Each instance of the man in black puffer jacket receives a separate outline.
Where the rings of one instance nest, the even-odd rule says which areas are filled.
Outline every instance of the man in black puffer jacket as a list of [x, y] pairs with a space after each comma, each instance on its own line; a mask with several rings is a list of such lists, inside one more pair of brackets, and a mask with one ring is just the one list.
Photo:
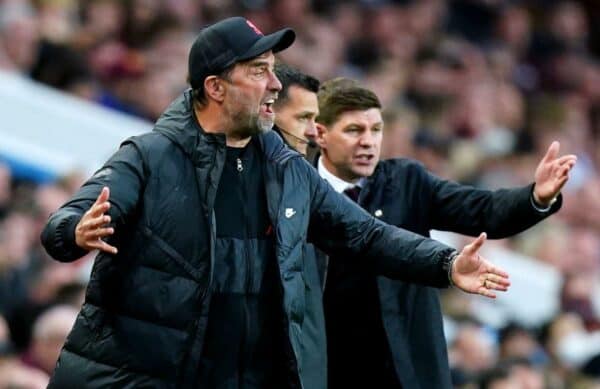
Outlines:
[[379, 222], [330, 188], [300, 155], [286, 148], [278, 135], [270, 130], [274, 122], [271, 107], [281, 86], [273, 72], [274, 54], [292, 44], [295, 34], [288, 28], [266, 36], [244, 18], [230, 18], [203, 29], [192, 46], [189, 59], [190, 89], [173, 102], [157, 122], [153, 132], [129, 139], [49, 220], [41, 236], [45, 247], [55, 259], [71, 262], [91, 250], [98, 249], [84, 304], [65, 344], [50, 383], [51, 388], [289, 388], [326, 389], [324, 328], [304, 318], [322, 309], [320, 302], [308, 297], [312, 288], [320, 288], [315, 261], [304, 261], [306, 242], [311, 241], [327, 252], [364, 258], [364, 271], [445, 288], [451, 281], [466, 291], [492, 297], [493, 291], [507, 289], [506, 274], [478, 256], [484, 235], [458, 253], [448, 246]]

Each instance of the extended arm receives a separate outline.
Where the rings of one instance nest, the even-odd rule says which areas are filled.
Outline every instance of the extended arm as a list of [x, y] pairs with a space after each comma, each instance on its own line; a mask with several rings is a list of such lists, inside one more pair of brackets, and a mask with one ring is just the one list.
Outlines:
[[[558, 157], [559, 143], [554, 141], [539, 164], [534, 175], [535, 182], [524, 187], [492, 191], [479, 189], [440, 179], [427, 173], [429, 192], [430, 228], [451, 231], [474, 236], [485, 230], [492, 238], [504, 238], [518, 233], [530, 227], [559, 210], [562, 203], [560, 191], [567, 181], [569, 173], [576, 161], [576, 157], [572, 155]], [[539, 211], [547, 207], [547, 211]]]
[[[309, 230], [311, 240], [319, 247], [330, 254], [336, 253], [335, 258], [343, 258], [364, 260], [365, 271], [372, 270], [387, 277], [439, 287], [444, 287], [450, 284], [450, 276], [453, 283], [464, 291], [494, 297], [492, 290], [506, 290], [509, 284], [506, 273], [478, 255], [478, 251], [485, 239], [484, 234], [474, 243], [465, 247], [458, 255], [454, 249], [438, 242], [399, 228], [385, 224], [371, 216], [351, 201], [336, 192], [324, 181], [319, 178], [314, 180], [316, 184], [312, 209], [311, 226]], [[486, 284], [484, 278], [489, 280]]]
[[56, 212], [51, 215], [42, 233], [41, 238], [43, 245], [51, 256], [60, 261], [72, 261], [79, 258], [92, 249], [99, 249], [115, 254], [117, 248], [102, 240], [114, 233], [118, 234], [119, 228], [125, 224], [129, 216], [135, 211], [139, 198], [144, 179], [144, 169], [140, 152], [133, 143], [125, 143], [106, 163], [102, 168], [83, 185], [75, 195]]

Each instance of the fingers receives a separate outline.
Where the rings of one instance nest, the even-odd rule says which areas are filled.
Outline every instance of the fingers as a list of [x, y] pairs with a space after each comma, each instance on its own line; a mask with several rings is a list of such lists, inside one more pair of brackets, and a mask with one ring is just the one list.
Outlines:
[[110, 207], [110, 202], [108, 201], [109, 197], [109, 187], [103, 187], [96, 201], [92, 206], [89, 211], [93, 217], [97, 217], [107, 212]]
[[482, 286], [477, 291], [477, 293], [483, 296], [494, 299], [496, 298], [496, 294], [489, 289]]
[[462, 252], [468, 255], [475, 255], [484, 243], [487, 237], [486, 233], [482, 232], [476, 240], [465, 246]]
[[573, 155], [565, 155], [555, 160], [555, 164], [556, 163], [559, 165], [563, 165], [567, 163], [571, 163], [574, 165], [577, 160], [577, 156]]
[[558, 179], [556, 184], [557, 186], [557, 192], [560, 192], [568, 180], [569, 178], [568, 174], [566, 174], [559, 178]]
[[499, 283], [496, 283], [492, 281], [488, 280], [486, 280], [484, 286], [486, 288], [491, 290], [506, 291], [508, 290], [508, 286], [505, 286]]
[[118, 252], [117, 248], [111, 245], [100, 239], [94, 241], [89, 244], [90, 249], [97, 249], [101, 251], [106, 252], [110, 254], [117, 254]]
[[552, 168], [555, 175], [560, 176], [567, 174], [575, 165], [577, 160], [575, 159], [577, 158], [565, 158], [564, 161], [561, 157], [561, 159], [557, 161], [554, 163]]
[[510, 285], [511, 284], [507, 277], [503, 276], [499, 276], [491, 274], [490, 274], [487, 279], [488, 284], [492, 284], [497, 286], [499, 288], [505, 288], [502, 290], [506, 290]]
[[84, 237], [89, 240], [95, 240], [106, 237], [110, 235], [114, 234], [114, 228], [110, 227], [107, 227], [103, 228], [98, 228], [90, 230], [84, 233]]
[[[116, 253], [116, 248], [107, 244], [102, 239], [113, 235], [115, 231], [113, 227], [102, 227], [103, 223], [95, 227], [81, 228], [79, 234], [78, 245], [83, 248], [90, 251], [94, 249], [100, 249], [112, 253]], [[102, 221], [106, 220], [106, 216], [99, 218]]]
[[508, 280], [501, 277], [490, 274], [489, 273], [483, 281], [482, 280], [482, 285], [477, 289], [477, 293], [484, 296], [491, 298], [496, 298], [496, 294], [492, 291], [500, 291], [504, 292], [507, 291], [510, 284]]
[[109, 198], [110, 193], [109, 192], [109, 188], [105, 186], [106, 187], [103, 187], [95, 203], [96, 204], [100, 204], [107, 201]]
[[[510, 283], [506, 277], [491, 273], [484, 274], [481, 282], [481, 286], [477, 288], [477, 293], [486, 297], [492, 298], [496, 298], [494, 291], [500, 291], [504, 292], [508, 290]], [[499, 269], [491, 269], [494, 271], [501, 273], [506, 273]]]
[[546, 153], [542, 159], [542, 161], [549, 161], [554, 160], [557, 156], [559, 152], [560, 148], [560, 143], [557, 141], [553, 141], [549, 147]]
[[576, 159], [574, 160], [569, 160], [565, 162], [561, 165], [559, 165], [561, 169], [562, 169], [567, 172], [568, 172], [574, 167], [576, 163]]
[[485, 286], [486, 283], [492, 283], [499, 286], [503, 287], [507, 287], [510, 286], [510, 282], [508, 279], [508, 274], [500, 270], [497, 270], [507, 275], [501, 275], [494, 273], [491, 272], [485, 273], [480, 277], [481, 281], [481, 285], [482, 284]]
[[501, 268], [494, 266], [490, 264], [486, 260], [487, 264], [487, 267], [486, 272], [488, 273], [487, 278], [490, 279], [495, 282], [500, 282], [500, 278], [507, 279], [509, 278], [509, 274]]
[[557, 178], [562, 178], [567, 177], [569, 172], [570, 172], [571, 166], [567, 166], [569, 165], [565, 166], [564, 166], [559, 169], [557, 174]]
[[504, 276], [492, 273], [484, 273], [481, 278], [481, 284], [486, 287], [493, 289], [502, 290], [506, 290], [510, 286], [510, 282], [508, 279], [508, 275]]
[[96, 249], [113, 254], [117, 254], [117, 249], [103, 241], [102, 239], [114, 234], [115, 229], [107, 225], [111, 222], [111, 217], [105, 214], [111, 207], [109, 200], [110, 192], [108, 187], [103, 187], [95, 202], [83, 216], [75, 229], [76, 241], [77, 245], [89, 251]]
[[99, 228], [100, 227], [110, 223], [111, 219], [112, 218], [108, 215], [102, 215], [97, 217], [86, 220], [82, 225], [82, 229], [86, 230], [91, 229]]
[[92, 217], [98, 217], [102, 215], [108, 211], [110, 207], [110, 203], [107, 201], [99, 204], [95, 204], [90, 208], [89, 212]]
[[559, 168], [556, 173], [556, 176], [554, 177], [555, 183], [555, 185], [557, 188], [556, 192], [560, 191], [569, 178], [569, 174], [574, 164], [567, 163]]

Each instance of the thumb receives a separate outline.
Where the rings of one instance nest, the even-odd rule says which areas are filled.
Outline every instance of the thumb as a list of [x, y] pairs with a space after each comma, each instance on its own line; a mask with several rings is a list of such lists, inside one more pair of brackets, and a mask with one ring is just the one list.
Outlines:
[[464, 247], [463, 252], [464, 253], [470, 255], [477, 253], [484, 243], [486, 241], [487, 235], [484, 231], [474, 241]]
[[553, 141], [549, 147], [544, 157], [543, 156], [543, 161], [549, 161], [553, 160], [558, 156], [560, 148], [560, 143], [557, 141]]

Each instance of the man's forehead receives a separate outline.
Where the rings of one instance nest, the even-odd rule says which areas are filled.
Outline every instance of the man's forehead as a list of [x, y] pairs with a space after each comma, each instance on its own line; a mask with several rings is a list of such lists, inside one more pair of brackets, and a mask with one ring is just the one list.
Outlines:
[[317, 93], [305, 88], [305, 87], [299, 84], [295, 83], [294, 83], [289, 86], [288, 90], [292, 93], [300, 95], [300, 94], [304, 97], [310, 98], [312, 99], [314, 98], [318, 103]]
[[316, 93], [306, 89], [300, 85], [293, 84], [290, 85], [286, 94], [287, 96], [284, 101], [282, 106], [289, 106], [289, 107], [297, 110], [301, 110], [303, 114], [306, 113], [318, 114], [319, 110], [318, 101]]
[[375, 108], [371, 108], [363, 110], [357, 110], [345, 111], [339, 114], [337, 119], [333, 124], [340, 124], [347, 125], [355, 123], [361, 125], [366, 124], [370, 125], [379, 124], [383, 124], [383, 120], [380, 108]]

